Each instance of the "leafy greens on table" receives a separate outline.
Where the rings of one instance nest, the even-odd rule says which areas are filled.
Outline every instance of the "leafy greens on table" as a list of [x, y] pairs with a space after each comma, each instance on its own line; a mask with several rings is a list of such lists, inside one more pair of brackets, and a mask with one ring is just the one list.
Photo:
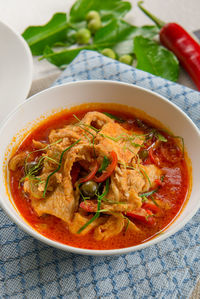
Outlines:
[[[151, 73], [158, 76], [174, 81], [178, 80], [179, 66], [178, 61], [173, 53], [163, 47], [156, 41], [156, 37], [158, 37], [159, 29], [157, 26], [147, 26], [137, 27], [130, 24], [122, 19], [131, 9], [131, 3], [119, 0], [77, 0], [72, 7], [68, 15], [65, 13], [56, 13], [48, 23], [43, 26], [32, 26], [27, 28], [22, 35], [27, 42], [31, 50], [33, 55], [40, 55], [42, 59], [46, 59], [51, 63], [61, 68], [66, 67], [78, 54], [82, 50], [92, 50], [101, 52], [104, 48], [109, 48], [113, 50], [119, 59], [123, 55], [131, 55], [137, 68]], [[91, 38], [89, 44], [77, 45], [76, 33], [82, 28], [87, 28], [87, 14], [91, 11], [96, 11], [100, 15], [101, 21], [101, 26]]]

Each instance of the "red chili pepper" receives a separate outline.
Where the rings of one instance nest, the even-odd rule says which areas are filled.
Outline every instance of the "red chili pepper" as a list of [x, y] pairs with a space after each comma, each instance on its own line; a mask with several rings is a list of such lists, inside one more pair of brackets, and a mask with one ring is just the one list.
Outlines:
[[160, 41], [164, 46], [170, 50], [175, 54], [182, 65], [189, 74], [199, 90], [200, 90], [200, 44], [194, 39], [193, 39], [185, 29], [176, 23], [168, 23], [166, 24], [162, 21], [153, 15], [142, 6], [143, 1], [139, 1], [138, 6], [147, 16], [151, 18], [159, 28], [161, 28], [159, 35], [160, 37]]
[[95, 164], [93, 168], [89, 174], [84, 178], [81, 178], [79, 181], [79, 183], [83, 183], [93, 179], [95, 175], [98, 170], [99, 167], [97, 161], [95, 161]]
[[157, 213], [160, 211], [160, 208], [154, 204], [152, 203], [145, 203], [147, 202], [143, 203], [142, 208], [146, 210], [150, 210], [152, 212], [156, 214]]
[[149, 156], [151, 160], [152, 163], [155, 164], [156, 164], [156, 162], [155, 158], [153, 154], [153, 149], [152, 147], [149, 151]]
[[117, 155], [114, 151], [111, 151], [110, 156], [111, 154], [112, 161], [108, 166], [104, 172], [103, 172], [101, 176], [97, 177], [95, 175], [94, 180], [94, 181], [99, 183], [104, 181], [109, 177], [110, 177], [114, 170], [115, 170], [117, 163], [118, 160]]
[[150, 210], [146, 209], [146, 210], [142, 208], [138, 208], [131, 212], [127, 212], [126, 215], [127, 216], [131, 218], [136, 219], [140, 221], [145, 224], [151, 225], [151, 226], [155, 224], [155, 218], [152, 216], [153, 214]]
[[85, 201], [84, 201], [80, 203], [80, 207], [87, 212], [96, 212], [97, 210], [97, 201], [95, 200], [87, 200]]
[[156, 185], [160, 187], [163, 186], [163, 182], [159, 179], [155, 179], [154, 182]]

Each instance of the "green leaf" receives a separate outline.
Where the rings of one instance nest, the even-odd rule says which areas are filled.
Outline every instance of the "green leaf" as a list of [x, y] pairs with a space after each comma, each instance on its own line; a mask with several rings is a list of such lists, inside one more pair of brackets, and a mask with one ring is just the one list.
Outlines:
[[172, 81], [177, 81], [179, 72], [179, 66], [178, 61], [174, 54], [165, 48], [161, 46], [155, 42], [142, 36], [138, 36], [134, 38], [134, 52], [136, 56], [137, 60], [137, 68]]
[[[112, 17], [119, 18], [125, 16], [125, 15], [131, 8], [131, 4], [128, 2], [123, 1], [119, 0], [77, 0], [72, 7], [70, 11], [70, 22], [73, 23], [85, 22], [85, 20], [87, 13], [91, 10], [93, 10], [98, 11], [101, 17], [102, 23], [109, 21]], [[84, 23], [81, 24], [84, 25]]]
[[57, 41], [51, 46], [56, 47], [68, 47], [76, 43], [76, 36], [77, 30], [75, 30], [75, 29], [71, 27], [67, 27], [66, 32], [66, 37], [64, 41]]
[[124, 123], [126, 121], [124, 120], [123, 119], [118, 117], [118, 116], [105, 112], [102, 113], [104, 114], [110, 118], [115, 120], [121, 123]]
[[110, 23], [98, 30], [96, 34], [95, 33], [94, 42], [97, 48], [110, 47], [112, 47], [115, 52], [116, 52], [118, 56], [121, 56], [125, 54], [133, 54], [134, 52], [133, 38], [137, 36], [142, 35], [145, 37], [149, 37], [151, 38], [157, 35], [158, 33], [158, 28], [155, 26], [147, 26], [137, 27], [130, 24], [122, 20], [118, 19], [112, 19]]
[[51, 63], [59, 67], [67, 66], [79, 53], [82, 50], [90, 50], [93, 48], [89, 46], [85, 46], [87, 47], [83, 47], [72, 49], [66, 49], [58, 52], [54, 52], [50, 47], [46, 47], [44, 53], [44, 54], [41, 59], [46, 59]]
[[119, 56], [125, 55], [128, 54], [134, 54], [134, 44], [133, 39], [134, 37], [142, 35], [144, 37], [148, 38], [152, 38], [159, 34], [159, 30], [157, 26], [153, 26], [145, 25], [146, 26], [138, 27], [132, 26], [132, 32], [131, 30], [130, 35], [127, 36], [125, 41], [120, 42], [115, 45], [113, 49], [117, 54]]
[[157, 139], [163, 142], [167, 142], [168, 141], [160, 132], [156, 131], [154, 134]]
[[98, 30], [94, 38], [94, 43], [97, 45], [104, 45], [105, 47], [108, 46], [114, 45], [119, 42], [123, 41], [127, 39], [131, 39], [131, 36], [135, 28], [138, 28], [136, 27], [135, 27], [122, 20], [118, 19], [113, 19], [112, 21], [105, 26]]
[[101, 172], [107, 168], [110, 163], [110, 161], [107, 156], [104, 156], [103, 161], [100, 168], [99, 168], [98, 172]]
[[141, 197], [147, 197], [153, 194], [158, 191], [158, 187], [157, 189], [151, 190], [151, 191], [140, 194], [138, 195]]
[[31, 50], [33, 55], [42, 55], [44, 50], [47, 45], [50, 46], [57, 42], [63, 41], [66, 40], [66, 30], [68, 26], [67, 22], [66, 15], [65, 13], [56, 13], [48, 23], [43, 26], [33, 26], [29, 27], [24, 31], [22, 35], [23, 37], [27, 42]]
[[123, 20], [117, 19], [112, 19], [110, 23], [98, 30], [94, 38], [94, 42], [96, 45], [101, 44], [107, 44], [109, 45], [114, 44], [125, 41], [125, 40], [129, 40], [133, 41], [133, 38], [137, 36], [142, 35], [145, 37], [153, 37], [158, 34], [158, 30], [156, 26], [149, 26], [137, 27], [132, 25], [128, 23]]

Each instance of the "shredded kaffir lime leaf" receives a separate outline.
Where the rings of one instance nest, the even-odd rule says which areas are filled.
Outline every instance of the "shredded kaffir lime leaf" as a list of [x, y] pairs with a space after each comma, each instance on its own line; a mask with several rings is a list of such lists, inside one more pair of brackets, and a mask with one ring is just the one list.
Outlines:
[[102, 113], [104, 114], [110, 118], [115, 120], [120, 123], [124, 123], [126, 121], [121, 118], [117, 116], [110, 113], [104, 112]]
[[63, 157], [65, 152], [72, 148], [74, 146], [82, 140], [80, 139], [78, 139], [78, 140], [64, 150], [63, 151], [61, 154], [59, 162], [59, 164], [56, 170], [55, 170], [50, 174], [48, 176], [46, 181], [44, 190], [43, 194], [43, 198], [44, 198], [47, 190], [49, 180], [51, 176], [60, 170]]

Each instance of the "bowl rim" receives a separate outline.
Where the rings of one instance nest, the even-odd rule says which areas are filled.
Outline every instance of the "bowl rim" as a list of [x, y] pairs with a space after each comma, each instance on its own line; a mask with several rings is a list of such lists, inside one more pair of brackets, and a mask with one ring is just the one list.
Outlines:
[[[21, 94], [20, 101], [21, 102], [16, 105], [13, 105], [11, 112], [21, 105], [22, 105], [29, 93], [33, 78], [33, 60], [31, 52], [29, 47], [27, 43], [20, 33], [16, 31], [15, 30], [12, 26], [0, 20], [0, 27], [4, 28], [12, 33], [15, 38], [16, 41], [19, 42], [24, 49], [26, 54], [24, 57], [26, 60], [28, 71], [28, 72], [26, 75], [27, 79], [28, 77], [27, 83], [26, 85], [20, 86], [21, 90]], [[7, 118], [11, 113], [9, 112], [0, 119], [0, 125], [2, 126], [4, 122]]]
[[[143, 249], [156, 244], [175, 234], [178, 231], [194, 216], [200, 207], [200, 200], [198, 205], [185, 217], [183, 221], [174, 227], [172, 231], [168, 232], [167, 227], [163, 234], [158, 235], [147, 241], [138, 245], [117, 249], [100, 250], [92, 249], [87, 249], [75, 247], [52, 240], [44, 236], [34, 229], [23, 217], [17, 209], [19, 216], [26, 222], [27, 226], [23, 224], [20, 220], [16, 219], [12, 213], [7, 207], [1, 196], [0, 197], [0, 206], [13, 222], [19, 226], [22, 230], [38, 240], [46, 244], [59, 249], [77, 254], [97, 256], [109, 256], [116, 255], [125, 254], [139, 250]], [[155, 92], [139, 86], [132, 84], [119, 81], [109, 80], [82, 80], [80, 81], [68, 82], [63, 84], [54, 86], [44, 90], [32, 96], [22, 103], [17, 106], [4, 120], [1, 125], [0, 130], [0, 134], [5, 129], [7, 124], [18, 111], [25, 105], [29, 105], [29, 101], [30, 102], [34, 101], [39, 95], [46, 93], [48, 96], [48, 93], [55, 89], [67, 88], [67, 86], [71, 85], [98, 84], [117, 85], [121, 85], [125, 87], [130, 87], [134, 89], [140, 90], [145, 93], [150, 94], [159, 98], [163, 101], [170, 105], [187, 119], [187, 120], [196, 132], [200, 139], [200, 132], [198, 128], [190, 118], [183, 110], [163, 96]], [[174, 223], [178, 217], [171, 222]], [[170, 223], [169, 227], [172, 225]]]

